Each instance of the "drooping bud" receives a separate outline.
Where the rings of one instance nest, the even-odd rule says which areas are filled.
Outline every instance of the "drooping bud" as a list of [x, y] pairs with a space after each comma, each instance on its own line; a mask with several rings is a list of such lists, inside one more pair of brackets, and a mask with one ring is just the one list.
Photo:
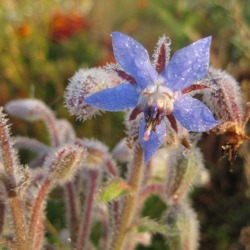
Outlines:
[[53, 145], [58, 147], [59, 143], [59, 139], [58, 135], [59, 135], [56, 124], [56, 119], [53, 113], [48, 106], [47, 106], [42, 102], [40, 100], [34, 99], [20, 99], [22, 100], [17, 100], [8, 102], [5, 106], [5, 110], [11, 115], [25, 120], [31, 122], [35, 121], [42, 120], [47, 128], [49, 134]]
[[85, 98], [95, 93], [104, 89], [113, 87], [122, 82], [115, 72], [109, 72], [102, 68], [93, 68], [91, 69], [80, 69], [73, 77], [69, 79], [69, 84], [67, 87], [65, 94], [65, 102], [66, 106], [69, 110], [72, 115], [76, 115], [79, 120], [85, 120], [91, 117], [100, 113], [100, 110], [92, 106], [86, 104], [84, 101]]
[[47, 107], [44, 103], [36, 99], [19, 99], [21, 100], [16, 100], [8, 102], [5, 106], [5, 109], [7, 113], [15, 117], [23, 119], [30, 122], [39, 120], [43, 120], [46, 113], [50, 112]]
[[235, 122], [239, 124], [241, 123], [242, 119], [243, 110], [242, 105], [242, 96], [239, 84], [234, 78], [227, 73], [210, 67], [208, 71], [207, 77], [204, 81], [209, 83], [211, 87], [215, 91], [210, 91], [206, 93], [203, 97], [203, 99], [206, 104], [214, 113], [217, 119], [226, 122]]
[[165, 183], [165, 197], [168, 203], [170, 204], [179, 202], [180, 199], [184, 199], [187, 193], [190, 189], [194, 183], [197, 177], [201, 172], [202, 169], [204, 168], [202, 155], [198, 148], [193, 148], [189, 150], [190, 151], [183, 155], [183, 148], [181, 147], [178, 149], [172, 150], [168, 161], [166, 178]]
[[167, 237], [168, 242], [171, 248], [172, 249], [185, 250], [190, 249], [194, 250], [198, 249], [199, 241], [199, 227], [197, 217], [196, 215], [188, 203], [179, 203], [171, 207], [163, 219], [163, 223], [166, 224], [167, 228], [171, 228], [172, 233]]

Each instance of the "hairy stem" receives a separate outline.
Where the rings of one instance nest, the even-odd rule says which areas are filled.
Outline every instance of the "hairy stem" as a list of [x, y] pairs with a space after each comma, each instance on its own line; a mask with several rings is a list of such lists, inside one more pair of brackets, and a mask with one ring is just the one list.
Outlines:
[[40, 190], [36, 199], [33, 207], [32, 212], [29, 229], [29, 235], [31, 242], [35, 243], [34, 241], [36, 234], [40, 234], [41, 233], [36, 230], [39, 230], [40, 227], [38, 226], [39, 220], [41, 217], [42, 209], [44, 202], [52, 181], [49, 179], [47, 179], [43, 184]]
[[42, 249], [43, 238], [44, 226], [44, 217], [43, 213], [40, 213], [40, 215], [38, 219], [36, 231], [37, 232], [35, 236], [35, 239], [33, 240], [34, 244], [33, 244], [34, 246], [34, 250], [38, 250]]
[[1, 109], [0, 112], [0, 143], [1, 159], [5, 173], [2, 177], [3, 182], [7, 193], [9, 206], [10, 206], [10, 212], [12, 216], [15, 235], [16, 239], [16, 243], [17, 249], [30, 249], [28, 245], [27, 238], [27, 234], [25, 216], [23, 205], [21, 200], [17, 192], [17, 188], [16, 171], [18, 171], [18, 165], [10, 136], [9, 130], [7, 125], [7, 121], [4, 116]]
[[3, 196], [3, 193], [0, 192], [0, 234], [1, 236], [4, 227], [4, 223], [5, 213], [6, 208]]
[[58, 130], [56, 126], [56, 120], [52, 112], [44, 111], [44, 121], [46, 125], [51, 138], [51, 141], [54, 147], [59, 146], [60, 142], [59, 137]]
[[80, 230], [79, 237], [78, 246], [77, 250], [82, 250], [86, 249], [88, 241], [88, 237], [90, 232], [91, 220], [94, 202], [94, 196], [96, 188], [97, 188], [99, 176], [99, 171], [95, 169], [91, 170], [89, 170], [89, 185], [85, 203], [85, 207], [84, 212], [82, 223]]
[[144, 156], [142, 148], [140, 146], [140, 148], [134, 151], [134, 155], [133, 160], [131, 167], [131, 170], [129, 183], [132, 189], [132, 191], [129, 195], [125, 201], [125, 202], [119, 223], [116, 229], [116, 232], [113, 239], [112, 248], [114, 250], [122, 250], [125, 242], [127, 230], [133, 219], [136, 208], [137, 203], [143, 177], [144, 165], [143, 160], [143, 156]]
[[78, 217], [79, 219], [78, 213], [78, 209], [75, 190], [75, 186], [74, 186], [73, 182], [68, 182], [65, 186], [65, 192], [68, 216], [68, 225], [70, 230], [71, 248], [72, 250], [75, 249], [76, 249], [76, 245], [78, 232], [79, 226], [79, 222]]
[[100, 207], [100, 211], [99, 209], [102, 219], [102, 235], [100, 240], [98, 249], [101, 250], [105, 250], [109, 249], [110, 237], [110, 232], [109, 225], [110, 227], [109, 218], [108, 210], [104, 209], [105, 208]]

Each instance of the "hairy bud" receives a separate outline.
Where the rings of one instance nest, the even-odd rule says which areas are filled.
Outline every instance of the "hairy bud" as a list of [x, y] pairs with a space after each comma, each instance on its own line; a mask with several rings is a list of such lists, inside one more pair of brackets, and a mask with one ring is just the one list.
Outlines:
[[5, 109], [7, 113], [18, 118], [25, 119], [23, 120], [30, 121], [35, 121], [44, 119], [44, 115], [48, 112], [48, 109], [46, 105], [42, 102], [38, 100], [34, 99], [19, 99], [21, 100], [16, 100], [8, 102], [5, 106]]
[[[107, 167], [108, 163], [113, 164], [111, 155], [109, 154], [108, 149], [106, 145], [97, 140], [85, 139], [76, 139], [75, 144], [85, 148], [86, 150], [86, 158], [84, 163], [84, 167], [90, 169], [100, 169], [106, 167]], [[115, 167], [117, 166], [112, 166]]]
[[113, 87], [120, 83], [120, 79], [115, 72], [109, 72], [101, 68], [94, 68], [90, 69], [80, 69], [73, 77], [69, 79], [69, 84], [67, 87], [65, 94], [65, 102], [66, 106], [69, 110], [72, 115], [76, 115], [79, 120], [85, 120], [91, 117], [100, 113], [100, 110], [94, 107], [84, 103], [84, 99], [90, 95], [104, 89]]
[[207, 80], [215, 91], [210, 91], [206, 93], [203, 97], [204, 101], [210, 109], [214, 112], [217, 119], [224, 121], [229, 121], [234, 122], [241, 123], [243, 111], [242, 104], [242, 95], [240, 90], [239, 83], [231, 76], [227, 73], [210, 67], [207, 75], [206, 82]]
[[199, 227], [196, 215], [189, 205], [190, 204], [184, 203], [179, 203], [171, 207], [164, 218], [164, 222], [166, 226], [171, 228], [172, 233], [167, 238], [172, 250], [173, 249], [183, 250], [190, 249], [194, 250], [198, 249], [199, 232], [198, 231]]
[[47, 165], [47, 167], [50, 177], [52, 180], [60, 183], [64, 183], [72, 179], [73, 176], [78, 169], [81, 165], [81, 161], [83, 161], [85, 157], [86, 154], [85, 149], [74, 145], [68, 145], [60, 148], [60, 149], [56, 150], [56, 152], [49, 156], [48, 157], [44, 167], [45, 169]]
[[165, 196], [169, 204], [176, 203], [181, 199], [185, 198], [187, 193], [194, 183], [197, 177], [197, 176], [201, 174], [201, 170], [204, 169], [202, 156], [198, 148], [193, 148], [185, 155], [181, 152], [183, 148], [180, 148], [171, 154], [168, 161], [168, 166], [165, 184]]

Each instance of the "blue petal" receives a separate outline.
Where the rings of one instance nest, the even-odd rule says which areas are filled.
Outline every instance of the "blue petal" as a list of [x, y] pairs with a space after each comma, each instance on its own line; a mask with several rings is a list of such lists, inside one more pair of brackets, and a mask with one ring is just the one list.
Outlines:
[[147, 163], [163, 142], [166, 132], [166, 126], [164, 121], [161, 122], [156, 128], [156, 132], [154, 132], [152, 131], [150, 135], [149, 140], [146, 141], [143, 139], [144, 135], [145, 121], [143, 120], [140, 125], [139, 132], [139, 140], [142, 147], [144, 151], [144, 159], [145, 163]]
[[173, 56], [170, 62], [161, 73], [162, 76], [165, 77], [165, 85], [171, 89], [171, 90], [176, 91], [181, 90], [188, 87], [193, 83], [198, 80], [202, 79], [206, 75], [209, 64], [209, 60], [210, 58], [209, 53], [211, 41], [211, 37], [206, 37], [208, 38], [201, 39], [182, 49], [176, 52]]
[[198, 100], [188, 96], [183, 95], [177, 99], [174, 103], [174, 106], [173, 113], [176, 119], [180, 122], [183, 127], [190, 131], [199, 132], [203, 132], [208, 131], [220, 123], [219, 121], [215, 120], [215, 119], [212, 113], [209, 109], [208, 107]]
[[145, 88], [148, 84], [152, 84], [156, 79], [158, 74], [152, 65], [147, 51], [142, 45], [130, 37], [121, 33], [117, 32], [113, 32], [112, 37], [113, 49], [115, 57], [117, 61], [127, 73], [133, 76], [136, 80], [138, 84], [141, 88]]
[[126, 83], [122, 83], [116, 87], [103, 90], [87, 97], [84, 101], [85, 103], [104, 110], [111, 111], [120, 111], [126, 109], [126, 108], [135, 107], [137, 103], [138, 97], [138, 95], [136, 91], [136, 87], [130, 84]]

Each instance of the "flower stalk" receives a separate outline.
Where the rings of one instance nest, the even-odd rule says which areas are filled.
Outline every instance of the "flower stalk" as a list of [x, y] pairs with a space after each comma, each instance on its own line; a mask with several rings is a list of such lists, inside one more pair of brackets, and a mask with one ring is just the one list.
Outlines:
[[89, 185], [87, 195], [86, 194], [85, 207], [82, 222], [79, 234], [78, 246], [77, 250], [82, 250], [86, 249], [88, 243], [88, 239], [90, 232], [91, 224], [92, 214], [94, 203], [94, 197], [96, 189], [98, 185], [99, 175], [99, 170], [97, 169], [90, 169], [88, 170], [89, 178]]
[[18, 183], [17, 177], [21, 177], [16, 174], [18, 170], [18, 163], [16, 158], [15, 151], [13, 148], [12, 141], [10, 137], [9, 130], [7, 125], [7, 121], [4, 116], [1, 108], [0, 113], [0, 138], [1, 138], [0, 142], [1, 158], [4, 170], [5, 170], [4, 176], [1, 177], [5, 187], [8, 199], [8, 203], [13, 220], [13, 224], [16, 241], [16, 249], [30, 249], [27, 240], [27, 234], [25, 214], [23, 205], [19, 195], [18, 196], [17, 189], [18, 188], [17, 181]]
[[122, 250], [125, 243], [126, 238], [126, 234], [131, 223], [134, 217], [139, 194], [141, 188], [141, 184], [143, 179], [144, 166], [145, 167], [143, 160], [144, 155], [142, 147], [138, 147], [135, 151], [134, 149], [134, 155], [132, 163], [130, 167], [130, 177], [129, 184], [132, 190], [128, 196], [129, 197], [126, 197], [124, 206], [121, 215], [120, 220], [117, 225], [116, 232], [113, 239], [112, 248], [114, 250]]

